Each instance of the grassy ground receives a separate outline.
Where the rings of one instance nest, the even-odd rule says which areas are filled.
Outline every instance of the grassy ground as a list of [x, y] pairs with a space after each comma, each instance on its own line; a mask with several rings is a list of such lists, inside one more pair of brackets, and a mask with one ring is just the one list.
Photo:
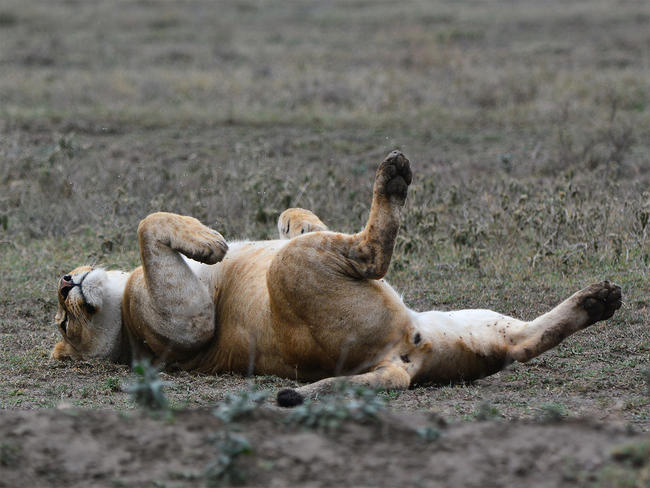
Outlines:
[[[273, 1], [234, 1], [32, 2], [5, 0], [0, 5], [0, 322], [0, 406], [5, 409], [73, 406], [130, 408], [118, 384], [129, 374], [125, 368], [101, 363], [55, 363], [47, 358], [57, 335], [53, 322], [56, 278], [76, 265], [88, 262], [127, 269], [138, 264], [135, 231], [138, 221], [151, 211], [164, 210], [194, 215], [231, 238], [264, 239], [275, 235], [275, 219], [288, 205], [313, 208], [332, 229], [358, 230], [367, 216], [374, 169], [385, 153], [399, 147], [411, 159], [415, 175], [389, 279], [415, 309], [490, 308], [526, 319], [538, 315], [585, 284], [607, 278], [623, 285], [625, 305], [613, 319], [571, 338], [551, 353], [473, 384], [422, 388], [385, 395], [393, 407], [436, 411], [448, 418], [472, 419], [482, 412], [507, 419], [533, 418], [546, 407], [574, 416], [629, 422], [646, 431], [650, 426], [647, 377], [650, 354], [650, 48], [650, 15], [643, 1], [508, 2]], [[238, 376], [213, 377], [174, 372], [164, 375], [174, 406], [209, 406], [248, 381]], [[290, 380], [258, 377], [254, 380], [272, 389], [293, 384]]]

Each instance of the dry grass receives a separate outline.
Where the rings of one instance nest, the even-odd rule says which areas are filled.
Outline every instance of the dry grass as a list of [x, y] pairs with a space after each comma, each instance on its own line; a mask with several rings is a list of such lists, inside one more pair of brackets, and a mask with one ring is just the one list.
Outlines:
[[[535, 417], [543, 404], [560, 404], [568, 414], [629, 421], [648, 429], [648, 400], [642, 373], [650, 354], [649, 316], [650, 138], [649, 18], [643, 2], [435, 2], [335, 1], [126, 2], [119, 9], [111, 1], [29, 3], [7, 0], [0, 7], [0, 264], [5, 278], [0, 285], [0, 375], [9, 379], [0, 385], [0, 404], [3, 408], [72, 405], [127, 407], [127, 397], [113, 386], [128, 373], [124, 368], [94, 363], [55, 364], [46, 357], [57, 333], [51, 323], [55, 305], [54, 286], [57, 276], [84, 261], [125, 268], [138, 265], [134, 231], [141, 217], [160, 209], [194, 215], [229, 237], [267, 238], [275, 235], [275, 218], [286, 206], [312, 207], [333, 229], [356, 231], [366, 219], [374, 167], [386, 152], [398, 146], [410, 157], [416, 174], [389, 278], [415, 309], [485, 307], [524, 317], [537, 315], [586, 283], [608, 277], [623, 285], [626, 304], [613, 320], [583, 333], [542, 357], [471, 385], [421, 388], [390, 396], [390, 406], [432, 410], [468, 419], [485, 403], [507, 418]], [[172, 405], [208, 405], [245, 384], [245, 378], [167, 373]], [[257, 378], [271, 388], [290, 385], [288, 380]]]

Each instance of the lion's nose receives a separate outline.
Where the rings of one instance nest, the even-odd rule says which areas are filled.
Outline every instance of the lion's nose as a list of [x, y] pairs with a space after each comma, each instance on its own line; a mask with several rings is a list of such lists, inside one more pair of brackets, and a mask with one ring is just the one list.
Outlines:
[[70, 291], [75, 285], [73, 281], [72, 280], [72, 276], [70, 275], [66, 275], [62, 277], [60, 284], [59, 290], [63, 298], [66, 299]]

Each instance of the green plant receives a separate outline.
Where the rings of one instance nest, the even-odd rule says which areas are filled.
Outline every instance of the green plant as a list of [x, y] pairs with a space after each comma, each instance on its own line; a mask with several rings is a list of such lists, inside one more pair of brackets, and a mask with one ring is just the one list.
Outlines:
[[248, 455], [253, 452], [252, 448], [248, 440], [242, 435], [233, 432], [227, 429], [215, 436], [215, 445], [218, 450], [218, 458], [206, 468], [205, 475], [208, 486], [240, 485], [246, 482], [246, 473], [238, 464], [239, 458], [243, 455]]
[[398, 390], [388, 390], [379, 392], [378, 391], [378, 395], [387, 401], [394, 400], [398, 398], [399, 398], [401, 392]]
[[619, 446], [616, 447], [612, 450], [611, 455], [614, 460], [636, 467], [641, 467], [650, 463], [650, 441], [641, 441], [643, 442], [632, 443]]
[[342, 382], [335, 389], [333, 393], [323, 396], [317, 401], [307, 400], [292, 411], [287, 418], [287, 422], [304, 426], [313, 429], [327, 431], [336, 430], [344, 421], [351, 420], [359, 422], [368, 422], [375, 421], [378, 415], [385, 407], [385, 400], [378, 395], [376, 391]]
[[246, 416], [251, 414], [259, 408], [267, 397], [269, 392], [263, 390], [258, 390], [255, 385], [251, 385], [249, 389], [228, 395], [226, 400], [213, 410], [214, 415], [227, 423], [238, 420]]
[[105, 379], [104, 384], [104, 389], [108, 391], [117, 392], [121, 390], [121, 385], [118, 377], [109, 377]]
[[537, 410], [537, 417], [539, 421], [546, 422], [558, 422], [569, 416], [565, 406], [560, 403], [546, 403], [539, 406]]
[[157, 411], [166, 410], [168, 407], [168, 401], [164, 392], [165, 382], [160, 379], [159, 371], [147, 358], [139, 361], [134, 362], [132, 367], [133, 377], [132, 381], [125, 387], [125, 391], [130, 393], [132, 399], [139, 407], [150, 410]]
[[418, 428], [416, 431], [418, 438], [424, 442], [428, 443], [433, 442], [439, 439], [442, 435], [441, 430], [433, 426], [429, 425], [427, 426]]
[[595, 481], [590, 486], [598, 487], [627, 488], [647, 487], [650, 479], [650, 442], [646, 441], [640, 441], [616, 446], [610, 452], [610, 462], [606, 462], [596, 473], [591, 473], [589, 478]]
[[0, 442], [0, 466], [7, 467], [14, 465], [17, 461], [20, 448], [21, 447], [10, 444], [6, 442]]
[[12, 12], [6, 11], [0, 11], [0, 27], [10, 27], [16, 25], [18, 21], [18, 17]]
[[488, 402], [481, 402], [473, 413], [473, 417], [477, 420], [482, 421], [499, 418], [501, 417], [501, 413], [498, 408], [492, 405]]
[[209, 486], [221, 486], [235, 484], [241, 484], [246, 482], [246, 474], [238, 465], [238, 458], [243, 455], [249, 455], [252, 451], [252, 447], [244, 436], [235, 432], [238, 426], [234, 422], [252, 414], [261, 407], [268, 394], [266, 390], [259, 390], [257, 386], [251, 383], [247, 389], [228, 395], [225, 401], [221, 403], [211, 412], [224, 422], [224, 430], [214, 437], [219, 454], [216, 460], [205, 469], [205, 477]]

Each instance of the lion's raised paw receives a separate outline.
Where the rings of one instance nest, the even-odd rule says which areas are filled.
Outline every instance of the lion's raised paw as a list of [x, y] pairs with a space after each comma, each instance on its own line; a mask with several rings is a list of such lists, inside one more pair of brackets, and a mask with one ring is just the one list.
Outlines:
[[174, 243], [174, 248], [189, 258], [207, 264], [215, 264], [221, 261], [225, 255], [228, 249], [228, 245], [222, 235], [218, 232], [202, 225], [201, 228], [195, 228], [183, 236], [183, 241]]
[[403, 204], [406, 198], [408, 187], [412, 180], [412, 174], [409, 160], [399, 151], [392, 151], [379, 166], [376, 177], [375, 191], [400, 204]]
[[621, 287], [608, 281], [604, 281], [589, 286], [583, 290], [580, 297], [582, 300], [581, 305], [587, 313], [589, 317], [589, 325], [599, 321], [608, 319], [614, 315], [615, 311], [619, 309], [622, 305], [622, 296]]

